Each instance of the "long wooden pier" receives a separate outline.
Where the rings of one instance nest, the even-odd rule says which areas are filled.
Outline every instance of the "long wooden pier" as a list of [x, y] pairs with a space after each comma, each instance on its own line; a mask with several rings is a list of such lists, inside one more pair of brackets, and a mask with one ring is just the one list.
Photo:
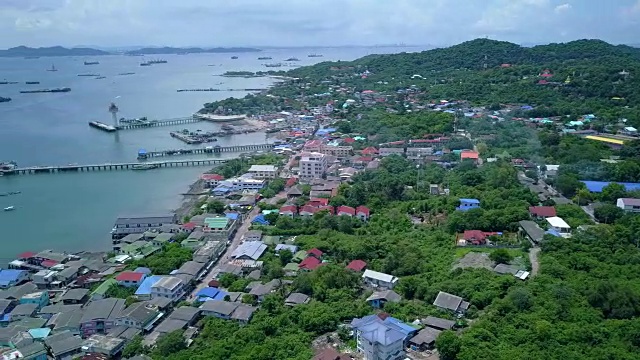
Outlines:
[[195, 123], [203, 121], [204, 119], [194, 116], [186, 117], [168, 119], [156, 120], [143, 120], [134, 122], [124, 123], [119, 124], [116, 128], [118, 130], [127, 130], [147, 128], [152, 127], [167, 126], [184, 124]]
[[222, 147], [223, 146], [209, 146], [202, 148], [184, 149], [164, 150], [160, 151], [140, 152], [137, 154], [139, 159], [159, 157], [163, 157], [180, 155], [209, 154], [237, 152], [257, 151], [262, 150], [272, 150], [275, 145], [273, 144], [256, 144], [252, 145], [242, 145]]
[[203, 159], [201, 160], [177, 160], [152, 162], [108, 163], [100, 164], [78, 165], [48, 166], [23, 167], [3, 172], [4, 175], [22, 175], [29, 174], [52, 173], [85, 172], [127, 170], [136, 170], [143, 166], [160, 168], [177, 167], [187, 167], [198, 166], [215, 165], [224, 163], [228, 160], [218, 159]]

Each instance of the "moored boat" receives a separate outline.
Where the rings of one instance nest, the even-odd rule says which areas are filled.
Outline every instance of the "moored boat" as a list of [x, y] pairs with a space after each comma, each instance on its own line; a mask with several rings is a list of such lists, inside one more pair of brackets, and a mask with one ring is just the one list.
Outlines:
[[8, 206], [10, 207], [6, 207], [5, 206], [4, 211], [11, 211], [15, 210], [15, 207], [13, 206]]

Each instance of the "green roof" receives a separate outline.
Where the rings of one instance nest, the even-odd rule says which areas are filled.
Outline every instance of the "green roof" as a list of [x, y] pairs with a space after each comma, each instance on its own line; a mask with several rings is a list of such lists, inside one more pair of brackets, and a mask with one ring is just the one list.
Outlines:
[[262, 240], [265, 244], [269, 245], [273, 245], [281, 243], [281, 236], [264, 236]]
[[116, 280], [112, 278], [105, 280], [100, 286], [99, 285], [96, 289], [91, 295], [95, 294], [104, 295], [107, 291], [112, 285], [117, 284]]
[[141, 251], [141, 250], [149, 245], [149, 243], [144, 241], [136, 241], [135, 243], [129, 244], [126, 245], [121, 248], [121, 252], [131, 255], [135, 255], [135, 253], [137, 253]]
[[145, 257], [150, 255], [161, 249], [160, 247], [156, 246], [146, 246], [140, 249], [140, 254], [144, 256]]
[[302, 250], [301, 250], [294, 254], [293, 261], [300, 262], [304, 260], [307, 256], [307, 255], [306, 251]]
[[206, 218], [204, 219], [204, 223], [207, 227], [212, 228], [217, 228], [224, 229], [228, 226], [229, 219], [225, 217], [212, 217], [210, 218]]
[[293, 263], [288, 263], [283, 269], [283, 270], [288, 271], [297, 271], [299, 268], [297, 263], [295, 263], [291, 262]]
[[158, 233], [154, 231], [145, 231], [143, 234], [144, 237], [147, 238], [154, 238], [158, 236]]
[[271, 210], [263, 210], [262, 213], [263, 215], [267, 215], [273, 213], [277, 214], [279, 213], [279, 209], [273, 209]]
[[155, 237], [153, 241], [163, 243], [169, 242], [172, 238], [174, 234], [170, 233], [160, 233]]
[[200, 240], [194, 239], [186, 239], [181, 242], [181, 246], [184, 247], [189, 248], [193, 248], [201, 246], [202, 242]]

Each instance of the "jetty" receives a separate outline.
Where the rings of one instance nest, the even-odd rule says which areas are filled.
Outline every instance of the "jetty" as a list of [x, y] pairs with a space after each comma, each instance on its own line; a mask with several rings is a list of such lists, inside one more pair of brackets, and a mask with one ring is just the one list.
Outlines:
[[[3, 175], [17, 175], [40, 174], [51, 173], [49, 174], [62, 173], [85, 172], [127, 170], [139, 169], [141, 162], [129, 162], [127, 163], [106, 163], [100, 164], [78, 165], [46, 166], [20, 167], [3, 171]], [[149, 162], [143, 163], [155, 168], [186, 167], [216, 165], [224, 163], [228, 160], [220, 159], [202, 159], [200, 160], [180, 160]]]
[[263, 88], [229, 88], [225, 89], [213, 88], [197, 88], [193, 89], [177, 89], [177, 92], [213, 92], [222, 91], [235, 92], [239, 91], [254, 92], [258, 92], [266, 90], [268, 89]]
[[175, 118], [155, 120], [142, 121], [131, 123], [121, 123], [116, 126], [117, 130], [128, 130], [144, 128], [152, 127], [167, 126], [184, 124], [195, 123], [203, 121], [204, 119], [193, 116], [187, 117]]
[[179, 149], [156, 151], [149, 151], [149, 152], [141, 150], [138, 154], [138, 159], [143, 159], [159, 157], [166, 157], [180, 155], [189, 155], [212, 154], [219, 153], [242, 152], [265, 150], [272, 150], [275, 145], [273, 144], [255, 144], [251, 145], [241, 145], [222, 147], [224, 146], [210, 146], [202, 148], [184, 149]]

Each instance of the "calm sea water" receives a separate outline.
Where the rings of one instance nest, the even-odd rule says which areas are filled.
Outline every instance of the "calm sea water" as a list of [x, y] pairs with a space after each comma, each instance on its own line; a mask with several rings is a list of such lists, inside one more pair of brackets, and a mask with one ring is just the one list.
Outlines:
[[[0, 59], [0, 80], [15, 81], [19, 84], [0, 85], [0, 96], [13, 98], [12, 102], [0, 103], [0, 161], [16, 160], [20, 166], [77, 164], [135, 161], [138, 149], [154, 150], [189, 147], [168, 135], [171, 130], [182, 129], [216, 131], [219, 124], [203, 123], [125, 131], [113, 135], [88, 127], [88, 121], [96, 120], [111, 124], [111, 116], [107, 109], [110, 102], [116, 102], [120, 110], [119, 117], [129, 118], [146, 116], [159, 119], [189, 116], [202, 107], [203, 103], [230, 97], [243, 97], [245, 92], [175, 92], [180, 88], [264, 88], [273, 83], [269, 78], [228, 78], [217, 76], [227, 71], [265, 71], [264, 63], [281, 62], [291, 56], [302, 60], [296, 65], [306, 65], [329, 60], [351, 60], [371, 53], [398, 52], [405, 49], [393, 48], [338, 48], [334, 49], [273, 49], [258, 53], [237, 54], [240, 59], [230, 60], [231, 54], [203, 54], [136, 57], [118, 56], [23, 59]], [[14, 212], [0, 212], [1, 264], [23, 251], [37, 251], [49, 248], [68, 251], [101, 250], [110, 248], [109, 232], [116, 217], [121, 214], [165, 212], [177, 208], [181, 201], [181, 195], [206, 167], [160, 169], [139, 172], [127, 171], [21, 176], [5, 176], [0, 179], [0, 192], [21, 191], [19, 195], [0, 197], [0, 207], [15, 206]], [[257, 133], [220, 139], [217, 144], [226, 145], [261, 143], [265, 141], [264, 133]], [[73, 90], [68, 93], [19, 94], [20, 90], [70, 86]], [[138, 66], [142, 60], [164, 58], [168, 63], [144, 67]], [[89, 73], [102, 75], [105, 79], [76, 76]], [[307, 58], [308, 53], [322, 53], [323, 58]], [[82, 62], [94, 60], [101, 64], [87, 66]], [[272, 60], [256, 60], [260, 56], [272, 56]], [[25, 81], [40, 81], [39, 85], [26, 85]], [[56, 72], [45, 71], [53, 66], [57, 68]], [[117, 75], [126, 72], [136, 72], [132, 75]]]

